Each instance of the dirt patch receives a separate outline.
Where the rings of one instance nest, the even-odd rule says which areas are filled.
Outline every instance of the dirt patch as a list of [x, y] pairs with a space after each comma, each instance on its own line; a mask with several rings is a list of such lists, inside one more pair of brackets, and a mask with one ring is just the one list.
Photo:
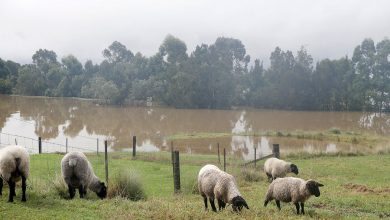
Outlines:
[[346, 184], [344, 184], [343, 187], [356, 193], [374, 194], [390, 194], [390, 189], [389, 187], [381, 188], [371, 188], [365, 185], [356, 184], [350, 183]]

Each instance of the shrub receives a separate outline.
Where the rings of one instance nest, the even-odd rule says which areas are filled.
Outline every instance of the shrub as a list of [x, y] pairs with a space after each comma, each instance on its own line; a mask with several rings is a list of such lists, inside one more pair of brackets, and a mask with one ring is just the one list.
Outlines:
[[140, 176], [134, 171], [123, 171], [118, 173], [110, 183], [108, 191], [108, 197], [111, 198], [118, 196], [124, 198], [131, 199], [129, 200], [137, 201], [142, 199], [146, 199], [146, 195], [142, 186], [141, 179], [140, 181]]

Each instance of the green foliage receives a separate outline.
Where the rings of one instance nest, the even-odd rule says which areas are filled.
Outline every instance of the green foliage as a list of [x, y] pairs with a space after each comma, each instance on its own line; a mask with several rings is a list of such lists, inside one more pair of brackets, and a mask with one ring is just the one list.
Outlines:
[[344, 57], [335, 60], [325, 59], [313, 64], [313, 58], [305, 48], [301, 47], [296, 53], [276, 47], [270, 56], [270, 66], [264, 69], [262, 61], [255, 59], [252, 66], [244, 45], [239, 39], [220, 37], [211, 45], [199, 44], [192, 53], [188, 54], [185, 42], [169, 34], [161, 44], [157, 53], [148, 58], [139, 53], [134, 54], [119, 42], [115, 41], [101, 52], [105, 59], [99, 64], [94, 64], [89, 60], [83, 66], [74, 55], [65, 56], [58, 63], [56, 52], [40, 48], [33, 56], [33, 65], [29, 64], [21, 66], [15, 62], [0, 60], [0, 93], [14, 93], [19, 94], [94, 98], [110, 104], [145, 103], [148, 97], [152, 97], [153, 101], [163, 105], [185, 108], [230, 108], [234, 106], [250, 106], [261, 108], [336, 111], [364, 110], [373, 111], [390, 111], [390, 40], [386, 38], [376, 44], [372, 39], [366, 39], [354, 49], [352, 58]]

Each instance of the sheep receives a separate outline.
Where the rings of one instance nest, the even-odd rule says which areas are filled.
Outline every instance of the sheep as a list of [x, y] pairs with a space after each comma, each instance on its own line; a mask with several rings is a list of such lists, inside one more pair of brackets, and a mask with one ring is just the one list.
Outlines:
[[266, 160], [264, 166], [264, 171], [268, 177], [268, 179], [272, 181], [279, 177], [285, 177], [287, 173], [291, 172], [297, 175], [298, 173], [298, 168], [296, 165], [286, 161], [275, 158], [270, 158]]
[[290, 203], [288, 202], [292, 202], [296, 205], [297, 214], [301, 214], [299, 210], [301, 207], [301, 213], [305, 215], [304, 208], [304, 203], [311, 195], [315, 195], [316, 197], [320, 197], [320, 192], [319, 187], [325, 186], [320, 183], [313, 180], [308, 180], [306, 181], [302, 179], [293, 177], [286, 177], [284, 178], [279, 178], [273, 181], [269, 186], [265, 199], [264, 203], [264, 207], [266, 207], [269, 201], [275, 199], [278, 209], [281, 210], [280, 201]]
[[26, 202], [26, 181], [29, 175], [30, 158], [28, 153], [26, 149], [22, 146], [15, 145], [13, 146], [7, 146], [0, 150], [0, 195], [2, 195], [3, 181], [4, 179], [8, 183], [10, 192], [8, 202], [13, 202], [13, 197], [16, 196], [15, 187], [17, 182], [21, 179], [22, 181], [22, 202]]
[[205, 210], [207, 210], [207, 197], [208, 197], [213, 211], [216, 212], [217, 211], [215, 205], [214, 200], [217, 199], [219, 208], [220, 211], [226, 207], [226, 203], [231, 204], [234, 211], [240, 211], [244, 207], [249, 208], [246, 202], [242, 197], [237, 187], [237, 185], [233, 176], [221, 170], [217, 167], [209, 164], [201, 168], [198, 175], [198, 188], [201, 195], [204, 199]]
[[87, 187], [98, 195], [98, 197], [102, 199], [106, 197], [107, 193], [107, 188], [104, 183], [99, 181], [98, 177], [94, 174], [92, 166], [85, 155], [81, 152], [70, 152], [63, 157], [61, 164], [62, 176], [68, 186], [69, 193], [72, 200], [75, 195], [75, 189], [78, 188], [79, 190], [80, 198], [84, 198], [87, 191]]

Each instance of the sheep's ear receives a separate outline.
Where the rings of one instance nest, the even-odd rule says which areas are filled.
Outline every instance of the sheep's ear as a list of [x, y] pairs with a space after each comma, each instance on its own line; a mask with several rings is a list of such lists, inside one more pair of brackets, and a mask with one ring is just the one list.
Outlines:
[[317, 186], [319, 187], [323, 187], [324, 185], [320, 183], [317, 182]]

